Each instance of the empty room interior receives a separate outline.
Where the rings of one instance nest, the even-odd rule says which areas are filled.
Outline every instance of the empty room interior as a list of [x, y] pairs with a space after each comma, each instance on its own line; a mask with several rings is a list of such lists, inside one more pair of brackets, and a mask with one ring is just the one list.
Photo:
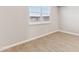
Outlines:
[[3, 52], [79, 52], [79, 6], [0, 6], [0, 51]]

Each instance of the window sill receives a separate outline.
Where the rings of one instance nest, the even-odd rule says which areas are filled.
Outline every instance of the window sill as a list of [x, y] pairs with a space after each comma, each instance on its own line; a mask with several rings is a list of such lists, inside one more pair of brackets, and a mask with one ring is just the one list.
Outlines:
[[52, 22], [48, 21], [46, 22], [31, 22], [28, 24], [32, 25], [43, 24], [47, 24]]

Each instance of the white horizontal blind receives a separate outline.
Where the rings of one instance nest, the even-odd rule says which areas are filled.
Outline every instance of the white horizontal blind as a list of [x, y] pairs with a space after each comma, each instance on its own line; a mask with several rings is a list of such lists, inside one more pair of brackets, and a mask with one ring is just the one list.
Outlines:
[[42, 16], [50, 16], [50, 10], [49, 6], [43, 6], [41, 7], [42, 11], [41, 14], [42, 12]]
[[29, 15], [32, 16], [40, 16], [41, 11], [41, 7], [39, 6], [30, 6], [29, 9]]

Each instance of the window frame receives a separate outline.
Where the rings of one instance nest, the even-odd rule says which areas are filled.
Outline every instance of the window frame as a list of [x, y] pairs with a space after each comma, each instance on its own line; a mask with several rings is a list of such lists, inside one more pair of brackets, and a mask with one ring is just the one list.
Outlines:
[[[40, 16], [34, 16], [34, 17], [39, 17], [41, 21], [40, 22], [32, 22], [31, 19], [32, 16], [30, 16], [30, 14], [29, 14], [29, 24], [46, 24], [46, 23], [51, 23], [50, 17], [51, 18], [50, 16], [51, 16], [51, 7], [50, 6], [47, 6], [47, 7], [49, 7], [49, 15], [47, 17], [49, 17], [49, 21], [45, 21], [43, 19], [44, 16], [42, 15], [42, 8], [41, 8], [41, 13], [40, 13]], [[28, 7], [28, 13], [29, 13], [29, 7]], [[46, 6], [45, 6], [46, 7]]]

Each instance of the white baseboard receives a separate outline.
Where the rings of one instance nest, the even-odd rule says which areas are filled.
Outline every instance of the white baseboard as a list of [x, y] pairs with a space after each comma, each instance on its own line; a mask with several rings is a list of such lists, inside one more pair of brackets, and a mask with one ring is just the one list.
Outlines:
[[27, 42], [34, 40], [47, 35], [54, 33], [59, 31], [60, 30], [56, 30], [52, 32], [51, 32], [38, 36], [31, 39], [30, 39], [23, 41], [12, 44], [4, 47], [0, 49], [0, 51], [4, 51], [5, 50], [13, 47]]
[[62, 30], [59, 30], [59, 32], [61, 32], [74, 35], [79, 36], [79, 34], [77, 33], [70, 32]]

